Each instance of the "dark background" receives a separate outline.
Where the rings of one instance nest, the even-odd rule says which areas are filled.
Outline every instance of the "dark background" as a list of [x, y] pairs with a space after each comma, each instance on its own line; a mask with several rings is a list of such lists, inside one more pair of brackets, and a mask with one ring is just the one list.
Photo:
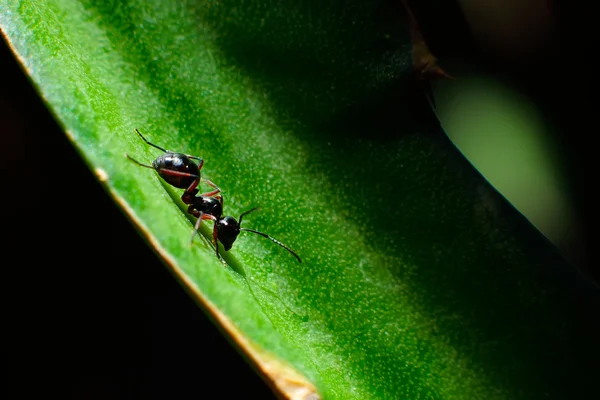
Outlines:
[[[212, 397], [207, 391], [218, 389], [222, 398], [241, 396], [263, 398], [273, 397], [269, 389], [186, 294], [129, 223], [98, 183], [69, 142], [2, 41], [0, 45], [0, 141], [4, 152], [0, 165], [3, 187], [0, 217], [4, 233], [0, 284], [3, 346], [0, 363], [4, 364], [0, 387], [23, 398], [31, 390], [73, 399], [164, 398]], [[467, 64], [510, 82], [532, 98], [556, 128], [567, 158], [571, 185], [578, 211], [584, 222], [580, 268], [598, 281], [600, 276], [591, 248], [595, 205], [595, 143], [598, 130], [594, 124], [593, 89], [596, 71], [592, 61], [598, 44], [592, 32], [592, 15], [573, 3], [567, 9], [555, 2], [559, 17], [551, 42], [522, 59], [505, 60], [495, 51], [473, 40], [455, 3], [411, 1], [425, 37], [443, 65]]]

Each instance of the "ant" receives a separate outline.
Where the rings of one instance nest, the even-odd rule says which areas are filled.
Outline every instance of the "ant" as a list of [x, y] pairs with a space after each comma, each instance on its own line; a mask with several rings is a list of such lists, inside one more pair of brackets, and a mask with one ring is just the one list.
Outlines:
[[[182, 201], [186, 204], [191, 205], [197, 192], [196, 188], [201, 180], [215, 189], [211, 191], [203, 194], [200, 196], [215, 196], [222, 190], [210, 180], [201, 178], [200, 171], [205, 161], [199, 157], [181, 153], [172, 152], [150, 142], [142, 135], [137, 128], [135, 131], [145, 143], [166, 153], [161, 155], [154, 160], [151, 165], [144, 164], [134, 159], [126, 153], [126, 155], [129, 159], [140, 166], [156, 170], [161, 178], [174, 187], [186, 190], [182, 196]], [[199, 163], [197, 164], [191, 160], [195, 160]]]
[[[214, 224], [212, 241], [215, 247], [217, 257], [221, 259], [218, 248], [218, 241], [220, 241], [226, 252], [230, 250], [241, 231], [252, 232], [268, 239], [287, 250], [301, 263], [300, 257], [291, 249], [283, 243], [267, 234], [251, 229], [241, 227], [243, 217], [250, 213], [261, 209], [257, 207], [243, 213], [239, 216], [239, 223], [233, 216], [223, 216], [223, 202], [221, 196], [210, 197], [201, 195], [196, 197], [192, 197], [188, 212], [198, 218], [194, 228], [190, 243], [192, 242], [200, 227], [202, 220], [213, 220]], [[193, 194], [197, 194], [197, 189], [195, 189]]]
[[[214, 220], [213, 237], [212, 241], [215, 246], [217, 257], [221, 259], [218, 248], [217, 240], [222, 243], [225, 251], [230, 250], [241, 231], [248, 231], [267, 238], [288, 251], [301, 262], [300, 257], [286, 245], [267, 234], [252, 229], [240, 227], [244, 216], [259, 209], [258, 207], [242, 213], [239, 218], [239, 223], [233, 216], [223, 216], [223, 200], [220, 188], [211, 181], [201, 177], [200, 171], [204, 162], [202, 158], [181, 153], [172, 152], [150, 142], [136, 128], [135, 131], [145, 143], [166, 153], [153, 160], [152, 165], [143, 164], [126, 154], [129, 159], [138, 165], [147, 168], [155, 169], [166, 182], [177, 188], [185, 190], [181, 198], [183, 203], [189, 206], [187, 212], [198, 218], [194, 228], [191, 240], [195, 237], [203, 220]], [[196, 196], [199, 192], [197, 188], [201, 180], [215, 189]], [[196, 160], [198, 164], [191, 161]]]

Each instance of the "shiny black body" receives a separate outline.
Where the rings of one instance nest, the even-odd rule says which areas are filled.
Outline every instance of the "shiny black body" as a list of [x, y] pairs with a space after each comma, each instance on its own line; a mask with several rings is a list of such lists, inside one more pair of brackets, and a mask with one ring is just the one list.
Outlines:
[[185, 201], [189, 206], [187, 212], [199, 218], [203, 215], [212, 216], [215, 221], [222, 218], [223, 212], [223, 201], [221, 196], [210, 197], [206, 196], [199, 196], [195, 197], [186, 197]]
[[[200, 170], [197, 164], [184, 154], [178, 153], [168, 152], [156, 158], [151, 164], [158, 173], [166, 182], [175, 187], [181, 189], [188, 189], [193, 183], [201, 178]], [[187, 174], [185, 175], [173, 175], [171, 171], [175, 171]]]
[[217, 236], [219, 241], [223, 244], [225, 251], [229, 251], [232, 247], [240, 232], [240, 226], [234, 217], [229, 216], [225, 216], [215, 222], [215, 226], [214, 228], [217, 232]]

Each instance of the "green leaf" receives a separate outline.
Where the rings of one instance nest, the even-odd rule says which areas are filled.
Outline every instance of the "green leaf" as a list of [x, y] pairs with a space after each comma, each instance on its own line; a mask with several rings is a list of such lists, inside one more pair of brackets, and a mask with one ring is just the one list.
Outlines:
[[[104, 185], [183, 284], [250, 357], [271, 384], [285, 396], [351, 399], [430, 398], [502, 399], [559, 397], [588, 391], [594, 381], [585, 369], [585, 354], [599, 354], [592, 339], [573, 342], [584, 329], [585, 318], [572, 310], [579, 305], [572, 283], [582, 282], [530, 225], [494, 191], [448, 141], [413, 82], [410, 37], [400, 5], [375, 2], [281, 2], [40, 0], [36, 2], [1, 0], [0, 26], [19, 58], [76, 147]], [[226, 268], [215, 256], [208, 222], [190, 247], [193, 220], [179, 198], [182, 192], [167, 185], [153, 171], [134, 165], [124, 153], [148, 164], [162, 153], [144, 144], [132, 129], [138, 128], [153, 142], [170, 150], [201, 156], [205, 161], [203, 174], [222, 188], [226, 214], [235, 216], [258, 205], [263, 211], [245, 217], [244, 226], [269, 233], [300, 253], [302, 264], [280, 247], [258, 235], [242, 234], [226, 257]]]

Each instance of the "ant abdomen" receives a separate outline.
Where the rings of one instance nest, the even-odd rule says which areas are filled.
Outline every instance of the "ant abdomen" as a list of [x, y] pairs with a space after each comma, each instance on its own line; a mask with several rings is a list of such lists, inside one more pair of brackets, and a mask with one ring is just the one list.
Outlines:
[[[186, 155], [179, 153], [174, 153], [170, 152], [162, 155], [155, 159], [152, 164], [154, 168], [163, 179], [169, 184], [180, 189], [187, 189], [194, 182], [200, 179], [200, 172], [197, 164], [190, 160]], [[172, 171], [188, 174], [189, 175], [174, 175]]]

